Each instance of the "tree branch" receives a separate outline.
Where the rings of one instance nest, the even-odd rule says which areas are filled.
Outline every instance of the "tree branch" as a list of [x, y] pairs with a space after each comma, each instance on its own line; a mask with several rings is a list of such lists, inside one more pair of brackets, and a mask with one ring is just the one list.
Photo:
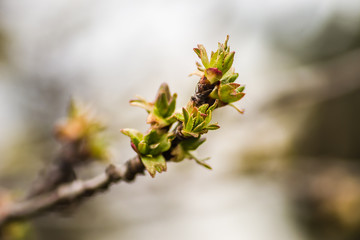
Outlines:
[[111, 184], [121, 181], [129, 182], [135, 179], [137, 174], [144, 174], [144, 167], [140, 159], [136, 156], [121, 166], [116, 166], [111, 164], [106, 168], [105, 172], [93, 178], [86, 180], [76, 180], [69, 184], [62, 185], [50, 192], [35, 196], [22, 202], [16, 203], [9, 206], [5, 209], [0, 209], [0, 228], [9, 222], [28, 218], [57, 207], [72, 204], [77, 201], [79, 201], [86, 197], [92, 196], [94, 194], [108, 189]]
[[[76, 180], [76, 175], [73, 167], [93, 159], [107, 159], [100, 140], [95, 136], [104, 129], [101, 123], [87, 117], [72, 101], [69, 109], [67, 122], [56, 129], [56, 137], [62, 144], [62, 150], [59, 155], [54, 161], [39, 177], [38, 181], [33, 184], [26, 199], [17, 203], [9, 203], [0, 207], [0, 229], [11, 221], [26, 219], [44, 212], [75, 204], [85, 198], [107, 189], [114, 183], [121, 181], [129, 182], [135, 179], [137, 174], [144, 174], [145, 166], [152, 176], [157, 172], [166, 171], [164, 160], [169, 161], [173, 160], [176, 155], [180, 155], [177, 161], [181, 161], [186, 157], [194, 157], [187, 152], [195, 150], [204, 140], [200, 140], [200, 135], [205, 133], [209, 130], [215, 130], [220, 127], [216, 124], [208, 125], [211, 119], [211, 112], [216, 108], [238, 101], [244, 96], [243, 87], [234, 82], [238, 76], [233, 71], [226, 75], [232, 64], [234, 54], [227, 45], [228, 35], [225, 44], [219, 44], [219, 50], [211, 55], [211, 67], [204, 47], [200, 45], [194, 49], [203, 62], [205, 69], [198, 65], [198, 69], [204, 72], [190, 101], [189, 109], [183, 108], [183, 115], [178, 120], [171, 139], [167, 134], [174, 122], [168, 123], [169, 115], [174, 114], [176, 94], [171, 97], [168, 87], [165, 83], [160, 88], [155, 103], [149, 103], [143, 99], [133, 100], [134, 105], [143, 107], [152, 115], [150, 133], [143, 139], [143, 135], [136, 130], [131, 129], [125, 134], [132, 138], [132, 146], [139, 155], [129, 160], [122, 166], [109, 165], [103, 173], [93, 178], [86, 180]], [[187, 140], [196, 140], [191, 147], [181, 146], [177, 148], [181, 142]], [[141, 148], [134, 143], [133, 138], [139, 143], [141, 137]], [[195, 160], [200, 164], [209, 168], [205, 163]], [[149, 159], [154, 162], [149, 165]], [[214, 92], [214, 97], [209, 95]], [[221, 79], [224, 73], [225, 78]], [[214, 104], [216, 101], [221, 104]]]
[[[109, 188], [111, 184], [121, 181], [130, 182], [134, 180], [137, 174], [144, 174], [145, 167], [137, 155], [121, 166], [117, 166], [110, 164], [106, 169], [104, 173], [87, 180], [75, 180], [69, 183], [58, 181], [58, 175], [64, 175], [63, 171], [59, 171], [58, 167], [49, 167], [35, 184], [25, 200], [11, 205], [4, 209], [0, 209], [0, 228], [9, 222], [34, 217], [46, 211], [53, 210], [59, 207], [64, 207], [79, 201], [96, 193], [101, 192]], [[75, 163], [79, 160], [72, 160], [75, 158], [87, 159], [85, 155], [78, 153], [78, 144], [69, 144], [69, 146], [65, 147], [60, 155], [62, 159], [61, 163]], [[209, 101], [208, 95], [210, 91], [204, 92], [204, 88], [209, 89], [214, 89], [208, 84], [204, 84], [200, 82], [194, 96], [190, 99], [198, 105], [205, 103]], [[174, 131], [176, 135], [175, 139], [170, 150], [164, 153], [164, 156], [167, 161], [172, 157], [171, 152], [184, 138], [180, 133], [182, 125], [178, 125]], [[76, 146], [71, 148], [71, 151], [68, 150], [70, 146]], [[63, 156], [72, 156], [66, 158]], [[68, 154], [63, 155], [64, 152]], [[72, 159], [71, 161], [66, 159]]]

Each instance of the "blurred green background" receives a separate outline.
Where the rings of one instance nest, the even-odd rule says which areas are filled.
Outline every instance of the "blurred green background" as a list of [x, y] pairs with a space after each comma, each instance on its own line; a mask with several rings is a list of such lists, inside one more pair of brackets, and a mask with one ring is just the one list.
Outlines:
[[[72, 96], [90, 104], [109, 126], [108, 133], [111, 137], [112, 161], [120, 164], [134, 155], [127, 138], [119, 133], [119, 128], [130, 127], [146, 131], [145, 111], [129, 106], [128, 101], [137, 94], [152, 100], [161, 82], [167, 82], [172, 92], [178, 92], [178, 107], [184, 105], [193, 93], [197, 78], [188, 76], [195, 68], [196, 56], [191, 49], [201, 42], [209, 50], [215, 50], [219, 41], [224, 41], [226, 34], [230, 35], [230, 45], [236, 52], [234, 66], [239, 75], [239, 82], [246, 85], [246, 97], [236, 105], [245, 109], [245, 115], [240, 115], [231, 108], [218, 109], [214, 117], [221, 127], [219, 131], [209, 133], [207, 141], [196, 154], [201, 157], [211, 157], [212, 172], [200, 167], [191, 161], [169, 164], [167, 173], [157, 175], [155, 179], [140, 176], [134, 183], [114, 185], [107, 193], [101, 194], [66, 212], [48, 214], [30, 221], [25, 228], [30, 229], [23, 239], [105, 239], [175, 239], [330, 240], [360, 240], [360, 1], [356, 0], [282, 0], [260, 1], [242, 0], [186, 1], [116, 1], [112, 0], [92, 1], [0, 0], [0, 179], [0, 189], [9, 189], [20, 198], [41, 170], [55, 155], [59, 147], [52, 136], [54, 124], [65, 115], [66, 107]], [[93, 164], [77, 170], [83, 178], [93, 176], [102, 171], [105, 165]]]

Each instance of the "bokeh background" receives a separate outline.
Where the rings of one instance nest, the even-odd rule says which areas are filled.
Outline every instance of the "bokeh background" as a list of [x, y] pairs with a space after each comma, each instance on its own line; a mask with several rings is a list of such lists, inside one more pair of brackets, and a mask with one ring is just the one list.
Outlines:
[[[121, 163], [134, 155], [130, 147], [128, 138], [120, 134], [119, 128], [130, 127], [146, 131], [145, 112], [141, 109], [130, 107], [127, 102], [137, 94], [152, 100], [161, 82], [168, 82], [171, 90], [179, 95], [178, 106], [184, 105], [193, 93], [197, 78], [187, 76], [195, 70], [196, 56], [191, 49], [200, 42], [209, 50], [217, 49], [217, 43], [230, 34], [230, 45], [236, 52], [234, 65], [239, 75], [239, 82], [246, 85], [247, 96], [237, 104], [246, 111], [243, 116], [230, 108], [218, 109], [214, 117], [221, 125], [221, 130], [209, 133], [207, 141], [196, 154], [201, 157], [211, 156], [212, 171], [202, 168], [191, 161], [169, 164], [167, 172], [152, 179], [148, 176], [138, 178], [131, 184], [122, 183], [74, 208], [62, 213], [51, 213], [32, 220], [27, 227], [28, 231], [24, 239], [84, 239], [88, 240], [141, 239], [230, 239], [275, 240], [360, 240], [360, 0], [281, 0], [261, 1], [241, 0], [165, 1], [65, 0], [61, 1], [33, 0], [0, 0], [0, 187], [11, 191], [20, 198], [38, 174], [57, 152], [58, 146], [52, 135], [54, 124], [65, 115], [66, 107], [72, 96], [91, 105], [107, 124], [114, 163]], [[95, 163], [77, 171], [84, 178], [93, 176], [102, 171], [105, 165]]]

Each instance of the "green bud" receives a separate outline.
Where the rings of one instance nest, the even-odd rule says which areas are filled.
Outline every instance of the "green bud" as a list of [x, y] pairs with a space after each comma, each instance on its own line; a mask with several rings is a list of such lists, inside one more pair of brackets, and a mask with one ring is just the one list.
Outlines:
[[154, 129], [145, 135], [134, 129], [122, 129], [121, 132], [131, 138], [131, 142], [134, 149], [139, 155], [145, 167], [152, 177], [154, 177], [156, 172], [161, 172], [166, 170], [166, 163], [162, 153], [168, 151], [171, 146], [171, 136], [167, 133]]
[[143, 140], [139, 142], [137, 146], [136, 144], [137, 150], [138, 150], [140, 154], [144, 155], [148, 154], [149, 150], [148, 144]]
[[205, 133], [209, 130], [213, 130], [216, 128], [212, 125], [209, 125], [211, 120], [212, 112], [217, 106], [217, 101], [211, 107], [207, 104], [202, 105], [198, 108], [194, 106], [193, 102], [190, 102], [187, 107], [182, 109], [182, 115], [178, 114], [174, 114], [178, 120], [182, 122], [183, 127], [181, 132], [185, 137], [189, 137], [198, 138], [201, 134]]
[[155, 102], [155, 109], [157, 112], [159, 116], [165, 116], [167, 112], [168, 108], [168, 100], [165, 93], [161, 93], [158, 97]]
[[153, 155], [153, 156], [161, 154], [163, 152], [168, 151], [171, 146], [171, 141], [167, 133], [161, 133], [158, 131], [154, 129], [144, 136], [144, 140], [150, 147], [148, 148], [146, 153], [144, 153], [142, 154], [149, 155]]
[[172, 116], [175, 110], [176, 104], [177, 95], [176, 93], [171, 96], [168, 85], [164, 82], [160, 87], [157, 94], [156, 98], [154, 102], [148, 102], [144, 99], [139, 96], [138, 99], [130, 101], [131, 105], [140, 107], [145, 109], [149, 114], [147, 119], [147, 123], [151, 124], [153, 128], [162, 128], [170, 125], [177, 120]]
[[219, 43], [218, 48], [216, 52], [211, 52], [210, 63], [207, 55], [206, 50], [203, 45], [198, 45], [198, 48], [194, 48], [195, 52], [201, 60], [203, 64], [204, 68], [197, 63], [197, 67], [200, 72], [204, 72], [205, 77], [209, 80], [211, 84], [215, 83], [220, 80], [223, 75], [225, 75], [232, 66], [234, 59], [235, 52], [230, 52], [230, 48], [227, 45], [229, 39], [228, 35], [224, 44]]
[[245, 88], [241, 87], [240, 88], [240, 84], [234, 83], [229, 83], [225, 84], [221, 84], [219, 88], [218, 93], [220, 100], [225, 103], [230, 103], [235, 102], [239, 100], [246, 94], [241, 91]]
[[222, 72], [217, 68], [208, 68], [207, 70], [206, 68], [205, 75], [208, 80], [209, 80], [211, 84], [213, 84], [217, 82], [221, 79], [222, 76]]

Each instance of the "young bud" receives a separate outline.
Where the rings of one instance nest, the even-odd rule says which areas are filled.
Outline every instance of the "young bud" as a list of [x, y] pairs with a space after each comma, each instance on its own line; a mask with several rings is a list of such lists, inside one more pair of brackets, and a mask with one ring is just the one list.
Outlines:
[[178, 120], [182, 122], [183, 127], [181, 131], [184, 137], [194, 138], [198, 138], [202, 134], [206, 133], [209, 130], [215, 130], [217, 125], [215, 124], [210, 124], [212, 112], [217, 106], [217, 101], [211, 107], [207, 104], [202, 105], [198, 108], [194, 106], [193, 102], [190, 102], [187, 107], [182, 109], [182, 115], [176, 113], [175, 116]]
[[130, 100], [131, 105], [141, 107], [145, 109], [149, 114], [147, 119], [147, 123], [151, 124], [153, 128], [163, 128], [172, 124], [176, 119], [172, 116], [175, 110], [176, 104], [177, 95], [176, 93], [171, 96], [169, 88], [167, 84], [163, 83], [160, 87], [157, 94], [154, 102], [148, 102], [144, 99], [140, 97], [136, 100]]
[[225, 103], [230, 103], [235, 102], [241, 99], [241, 98], [246, 94], [242, 92], [244, 88], [245, 87], [241, 87], [240, 84], [234, 83], [228, 83], [226, 84], [221, 84], [219, 88], [218, 94], [221, 101]]
[[222, 72], [220, 71], [216, 68], [208, 68], [207, 70], [206, 68], [205, 75], [208, 80], [209, 80], [211, 84], [213, 84], [217, 82], [221, 79], [222, 75]]
[[166, 170], [166, 163], [162, 153], [168, 151], [171, 146], [171, 138], [169, 134], [155, 129], [153, 129], [145, 135], [134, 129], [122, 129], [121, 132], [131, 138], [131, 145], [138, 154], [143, 163], [145, 167], [152, 177], [154, 177], [156, 171], [161, 172]]

